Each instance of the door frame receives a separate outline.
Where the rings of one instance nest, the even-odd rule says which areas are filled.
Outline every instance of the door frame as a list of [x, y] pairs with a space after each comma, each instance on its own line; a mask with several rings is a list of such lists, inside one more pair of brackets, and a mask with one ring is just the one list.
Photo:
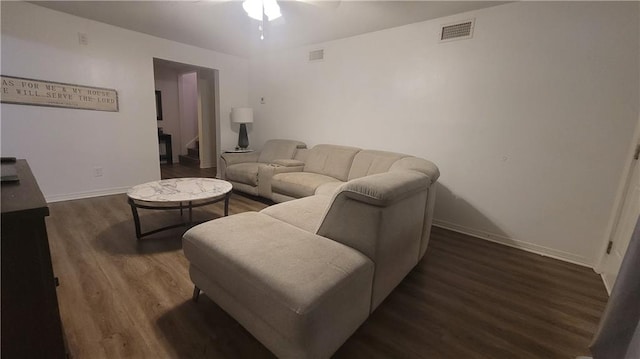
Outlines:
[[[209, 168], [202, 166], [216, 167], [219, 176], [220, 167], [216, 159], [220, 157], [221, 152], [220, 123], [220, 110], [219, 99], [220, 95], [219, 86], [219, 70], [215, 69], [157, 57], [153, 57], [152, 61], [154, 67], [158, 62], [164, 66], [175, 69], [178, 76], [188, 73], [196, 73], [196, 86], [201, 77], [205, 77], [207, 80], [209, 95], [204, 99], [208, 104], [210, 111], [207, 122], [203, 127], [202, 121], [202, 117], [198, 116], [197, 122], [198, 132], [200, 134], [201, 129], [205, 128], [209, 134], [213, 133], [211, 137], [211, 141], [208, 141], [209, 146], [203, 148], [203, 144], [200, 140], [200, 147], [201, 153], [206, 152], [212, 154], [206, 164], [201, 161], [200, 168]], [[203, 99], [201, 98], [199, 88], [196, 88], [198, 101], [197, 113], [201, 112], [200, 103]], [[180, 82], [178, 78], [178, 101], [180, 107], [182, 104]], [[178, 154], [183, 153], [182, 140], [180, 140], [180, 150]], [[178, 120], [182, 126], [182, 117]], [[179, 118], [183, 115], [179, 110]], [[160, 167], [160, 163], [158, 163], [158, 168]]]
[[625, 158], [625, 166], [617, 188], [614, 204], [608, 224], [606, 228], [605, 235], [600, 249], [598, 253], [599, 257], [594, 269], [597, 273], [601, 274], [603, 281], [608, 292], [610, 293], [612, 285], [605, 280], [604, 272], [608, 257], [607, 249], [610, 241], [612, 241], [614, 235], [619, 221], [621, 217], [626, 195], [629, 185], [631, 171], [634, 165], [640, 165], [637, 161], [633, 159], [636, 149], [640, 144], [640, 115], [639, 115], [632, 141], [628, 149]]
[[200, 68], [197, 73], [198, 107], [198, 129], [200, 160], [200, 167], [205, 168], [218, 167], [217, 160], [219, 152], [219, 115], [217, 99], [218, 87], [218, 70]]

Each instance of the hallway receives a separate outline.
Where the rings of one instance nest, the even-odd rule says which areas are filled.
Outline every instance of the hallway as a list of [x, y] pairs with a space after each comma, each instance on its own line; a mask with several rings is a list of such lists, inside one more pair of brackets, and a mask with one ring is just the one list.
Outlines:
[[195, 177], [199, 177], [216, 178], [216, 167], [208, 168], [199, 168], [188, 166], [182, 165], [178, 163], [171, 164], [160, 164], [161, 172], [161, 179], [176, 178]]

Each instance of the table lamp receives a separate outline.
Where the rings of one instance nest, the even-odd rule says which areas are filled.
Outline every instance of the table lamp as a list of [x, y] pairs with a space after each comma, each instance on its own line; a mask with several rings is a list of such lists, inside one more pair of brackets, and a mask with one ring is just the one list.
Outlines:
[[249, 145], [248, 136], [247, 134], [246, 123], [253, 123], [253, 112], [252, 108], [247, 108], [240, 107], [236, 108], [232, 108], [231, 116], [232, 122], [240, 124], [240, 129], [238, 143], [238, 147], [241, 149], [246, 149]]

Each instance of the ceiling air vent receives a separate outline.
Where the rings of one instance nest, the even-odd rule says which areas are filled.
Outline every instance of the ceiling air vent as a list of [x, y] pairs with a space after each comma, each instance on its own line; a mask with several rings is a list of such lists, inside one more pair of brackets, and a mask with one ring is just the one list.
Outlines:
[[319, 61], [323, 60], [324, 56], [324, 52], [323, 48], [318, 50], [311, 51], [310, 50], [308, 60], [309, 58], [309, 62]]
[[463, 21], [445, 25], [442, 26], [441, 31], [440, 40], [441, 42], [471, 38], [473, 34], [473, 31], [475, 19], [471, 19]]

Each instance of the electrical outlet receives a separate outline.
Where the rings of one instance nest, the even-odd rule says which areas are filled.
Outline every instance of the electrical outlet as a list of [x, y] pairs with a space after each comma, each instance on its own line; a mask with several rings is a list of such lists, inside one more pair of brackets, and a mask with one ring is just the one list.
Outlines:
[[78, 32], [78, 41], [80, 45], [88, 45], [88, 37], [86, 33], [82, 33]]
[[94, 175], [94, 177], [102, 177], [103, 175], [103, 168], [101, 167], [94, 167], [93, 171]]

